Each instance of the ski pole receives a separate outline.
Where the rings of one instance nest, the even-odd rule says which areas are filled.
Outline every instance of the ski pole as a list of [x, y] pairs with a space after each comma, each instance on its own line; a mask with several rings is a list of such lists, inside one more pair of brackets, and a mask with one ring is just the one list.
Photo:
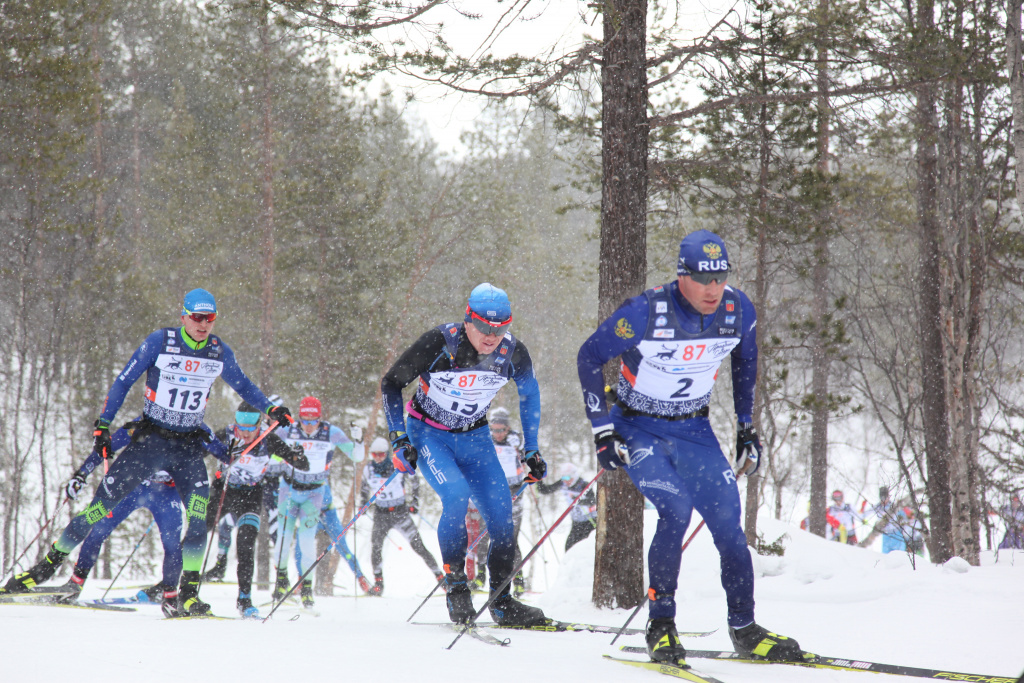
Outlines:
[[210, 533], [210, 541], [208, 542], [200, 573], [199, 583], [201, 587], [204, 576], [209, 554], [213, 544], [214, 535], [217, 531], [219, 521], [229, 484], [228, 482], [231, 468], [245, 455], [257, 445], [278, 426], [279, 421], [273, 421], [259, 436], [240, 453], [234, 458], [230, 462], [224, 476], [224, 483], [215, 518], [214, 527]]
[[[426, 597], [407, 619], [408, 623], [427, 602], [446, 580], [443, 576]], [[467, 549], [467, 556], [483, 538], [487, 533], [486, 528], [474, 541]], [[532, 482], [524, 482], [512, 497], [513, 503]]]
[[54, 510], [49, 519], [47, 519], [34, 538], [29, 541], [22, 553], [12, 562], [11, 567], [12, 571], [36, 541], [41, 537], [43, 533], [56, 517], [62, 507], [70, 499], [63, 497]]
[[[314, 561], [308, 569], [300, 576], [298, 580], [280, 600], [276, 602], [269, 613], [262, 621], [265, 623], [273, 614], [298, 587], [301, 586], [306, 577], [310, 574], [320, 561], [327, 555], [330, 550], [329, 545]], [[380, 487], [367, 501], [350, 521], [342, 530], [335, 540], [343, 538], [347, 531], [369, 508], [378, 496], [396, 477], [400, 472], [396, 469]]]
[[493, 591], [485, 603], [465, 625], [452, 642], [446, 649], [451, 649], [468, 629], [473, 626], [483, 613], [490, 605], [510, 584], [515, 576], [549, 536], [572, 510], [587, 490], [601, 477], [605, 471], [603, 467], [588, 484], [583, 488], [566, 509], [555, 521], [539, 541], [522, 560], [518, 563], [504, 580], [497, 590]]
[[[624, 632], [646, 602], [645, 600], [641, 600], [639, 604], [616, 634], [611, 643], [612, 646], [616, 641]], [[684, 552], [695, 536], [706, 524], [703, 518], [700, 523], [683, 544], [681, 552]]]
[[101, 597], [101, 600], [106, 598], [107, 595], [123, 571], [127, 566], [136, 552], [139, 548], [155, 524], [155, 520], [152, 520], [146, 529], [128, 557], [119, 570]]

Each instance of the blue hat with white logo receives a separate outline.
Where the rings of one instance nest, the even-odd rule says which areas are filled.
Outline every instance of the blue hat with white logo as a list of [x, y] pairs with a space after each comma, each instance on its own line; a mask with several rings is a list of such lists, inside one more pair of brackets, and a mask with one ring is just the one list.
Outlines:
[[467, 322], [471, 320], [471, 311], [486, 320], [495, 323], [503, 323], [511, 319], [511, 304], [505, 291], [488, 283], [482, 283], [473, 289], [468, 300], [468, 308], [465, 318]]
[[728, 272], [730, 268], [727, 252], [724, 242], [718, 235], [707, 230], [699, 230], [688, 235], [681, 241], [677, 269], [677, 275], [688, 275], [692, 273], [713, 273]]
[[191, 313], [217, 313], [216, 302], [214, 296], [206, 290], [201, 288], [197, 288], [190, 291], [184, 296], [183, 307], [181, 315], [187, 315]]

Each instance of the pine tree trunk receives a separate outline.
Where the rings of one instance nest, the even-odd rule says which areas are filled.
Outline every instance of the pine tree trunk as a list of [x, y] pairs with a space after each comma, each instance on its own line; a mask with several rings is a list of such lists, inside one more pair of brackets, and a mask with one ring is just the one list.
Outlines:
[[[603, 154], [600, 261], [599, 272], [599, 320], [609, 317], [625, 298], [639, 294], [646, 285], [646, 223], [648, 128], [646, 112], [646, 20], [647, 0], [612, 0], [604, 6], [604, 41], [602, 79], [602, 142]], [[593, 602], [602, 607], [635, 607], [643, 598], [643, 498], [625, 473], [620, 470], [601, 477], [598, 484], [598, 515]], [[613, 384], [618, 371], [611, 363], [605, 370], [606, 380]]]
[[1024, 56], [1021, 31], [1022, 27], [1020, 0], [1009, 0], [1007, 7], [1006, 41], [1008, 82], [1011, 98], [1013, 122], [1012, 140], [1015, 163], [1016, 196], [1019, 209], [1024, 210], [1024, 71], [1022, 71], [1022, 60]]
[[[942, 334], [940, 227], [937, 209], [938, 186], [937, 119], [935, 86], [926, 82], [916, 88], [915, 118], [917, 142], [915, 158], [917, 182], [916, 192], [919, 233], [919, 281], [917, 285], [920, 304], [920, 355], [922, 366], [922, 412], [928, 480], [927, 485], [931, 518], [930, 555], [933, 562], [943, 563], [952, 556], [950, 475], [949, 466], [949, 431], [946, 389], [946, 370]], [[921, 59], [919, 70], [927, 77], [931, 67], [928, 57], [934, 49], [934, 0], [920, 0], [916, 9], [915, 40]]]
[[265, 393], [271, 392], [273, 387], [274, 307], [274, 256], [275, 252], [274, 235], [274, 188], [273, 184], [274, 168], [273, 123], [272, 113], [271, 48], [268, 21], [268, 5], [263, 1], [259, 18], [259, 33], [263, 60], [261, 149], [260, 154], [262, 204], [259, 216], [263, 259], [262, 270], [262, 328], [261, 342], [262, 348], [261, 387]]

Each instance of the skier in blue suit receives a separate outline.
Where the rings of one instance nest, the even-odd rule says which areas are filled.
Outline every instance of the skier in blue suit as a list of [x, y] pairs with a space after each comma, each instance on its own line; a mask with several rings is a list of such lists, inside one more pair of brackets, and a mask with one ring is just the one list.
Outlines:
[[184, 295], [180, 326], [155, 330], [137, 349], [109, 389], [103, 410], [94, 427], [94, 449], [107, 458], [111, 453], [110, 426], [133, 384], [145, 374], [143, 420], [133, 431], [132, 442], [110, 467], [89, 506], [72, 520], [44, 558], [28, 570], [11, 578], [0, 592], [25, 592], [52, 576], [74, 548], [84, 540], [92, 525], [104, 518], [138, 484], [163, 469], [173, 477], [185, 508], [188, 522], [182, 542], [183, 569], [177, 593], [165, 592], [162, 605], [167, 616], [208, 614], [210, 606], [198, 597], [201, 566], [206, 545], [206, 509], [209, 503], [209, 482], [203, 458], [203, 444], [210, 436], [202, 429], [207, 401], [217, 378], [221, 377], [247, 401], [279, 423], [290, 424], [293, 420], [287, 407], [273, 405], [240, 369], [231, 348], [211, 332], [218, 314], [214, 296], [204, 289], [195, 289]]
[[[164, 593], [175, 590], [182, 568], [181, 534], [183, 528], [181, 498], [170, 475], [165, 471], [160, 471], [140, 484], [116, 505], [109, 515], [93, 525], [82, 545], [71, 577], [65, 587], [74, 594], [65, 600], [73, 600], [81, 590], [97, 559], [104, 542], [116, 528], [136, 510], [142, 508], [149, 510], [159, 531], [164, 554], [161, 582], [139, 592], [136, 597], [143, 602], [160, 602]], [[88, 477], [102, 462], [102, 457], [95, 449], [78, 469], [64, 489], [67, 495], [72, 501], [77, 498]], [[213, 437], [204, 447], [220, 460], [228, 463], [228, 450], [204, 423], [203, 428]], [[130, 429], [122, 427], [111, 436], [111, 450], [117, 453], [131, 442]]]
[[[437, 528], [447, 585], [447, 605], [452, 622], [467, 622], [475, 613], [465, 571], [467, 536], [465, 521], [469, 498], [474, 498], [492, 538], [488, 562], [492, 594], [491, 615], [499, 624], [530, 625], [546, 620], [542, 611], [513, 599], [508, 583], [499, 595], [494, 594], [514, 569], [515, 539], [511, 494], [487, 426], [487, 411], [495, 395], [511, 379], [517, 384], [529, 481], [538, 481], [546, 474], [546, 465], [538, 448], [540, 394], [530, 355], [524, 344], [507, 331], [512, 319], [511, 305], [505, 291], [486, 283], [473, 288], [462, 323], [445, 323], [427, 331], [408, 348], [384, 376], [381, 383], [395, 466], [401, 472], [414, 472], [418, 462], [425, 464], [419, 470], [441, 498], [443, 509]], [[403, 407], [402, 390], [418, 378], [415, 396]]]
[[[683, 664], [685, 655], [674, 622], [683, 537], [694, 508], [702, 515], [712, 535], [721, 560], [721, 579], [727, 598], [729, 631], [738, 653], [767, 659], [802, 661], [802, 653], [796, 641], [767, 631], [754, 621], [754, 570], [743, 530], [736, 475], [755, 473], [762, 449], [752, 421], [757, 364], [756, 312], [746, 294], [725, 284], [731, 268], [723, 240], [716, 234], [701, 229], [681, 241], [676, 280], [627, 300], [583, 343], [578, 354], [578, 371], [601, 465], [608, 470], [623, 466], [633, 482], [659, 512], [659, 522], [649, 550], [650, 606], [646, 643], [652, 660]], [[731, 359], [734, 403], [739, 425], [735, 467], [724, 455], [708, 419], [712, 388], [722, 361]], [[609, 410], [606, 404], [602, 365], [621, 354], [616, 404]]]

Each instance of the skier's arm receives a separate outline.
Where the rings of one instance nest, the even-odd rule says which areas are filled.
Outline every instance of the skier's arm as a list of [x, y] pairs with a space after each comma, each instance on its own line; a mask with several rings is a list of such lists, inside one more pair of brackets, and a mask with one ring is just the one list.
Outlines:
[[209, 439], [203, 443], [205, 449], [209, 452], [219, 461], [225, 464], [230, 464], [230, 457], [229, 448], [209, 426], [204, 423], [201, 428], [207, 433]]
[[349, 438], [342, 429], [332, 424], [329, 433], [329, 438], [332, 444], [341, 451], [353, 462], [357, 463], [362, 461], [365, 457], [361, 444], [358, 445]]
[[[79, 478], [83, 480], [102, 462], [102, 455], [98, 452], [93, 450], [83, 463], [79, 467], [74, 474], [72, 478]], [[116, 452], [125, 447], [130, 443], [131, 438], [129, 433], [123, 426], [112, 435], [112, 451]]]
[[219, 340], [223, 350], [221, 358], [223, 365], [221, 377], [247, 402], [258, 409], [261, 413], [265, 413], [273, 405], [256, 385], [247, 377], [238, 364], [234, 354], [230, 347], [221, 340]]
[[513, 375], [519, 394], [520, 416], [522, 423], [526, 450], [536, 450], [538, 446], [538, 435], [541, 416], [541, 406], [539, 385], [535, 376], [532, 359], [527, 348], [522, 342], [518, 341], [511, 360]]
[[108, 427], [113, 420], [132, 386], [155, 362], [163, 345], [164, 330], [157, 330], [150, 334], [136, 350], [120, 374], [115, 379], [107, 393], [103, 410], [99, 418], [99, 422]]
[[268, 449], [271, 455], [279, 457], [297, 470], [306, 471], [310, 468], [307, 456], [301, 447], [297, 446], [291, 446], [275, 433], [271, 433], [266, 438]]
[[586, 413], [595, 432], [611, 425], [604, 389], [603, 366], [610, 360], [639, 344], [647, 327], [649, 307], [645, 296], [641, 295], [628, 300], [608, 318], [599, 325], [597, 329], [580, 347], [577, 358], [578, 374], [582, 388]]
[[743, 329], [740, 343], [732, 350], [731, 358], [734, 406], [738, 423], [751, 423], [757, 374], [758, 349], [756, 335], [756, 312], [752, 303], [747, 296], [735, 289], [739, 296]]
[[405, 431], [404, 418], [404, 408], [401, 391], [421, 374], [429, 370], [436, 361], [448, 354], [443, 333], [438, 328], [432, 328], [426, 332], [412, 345], [408, 348], [382, 378], [381, 386], [385, 409], [385, 414], [389, 431]]

